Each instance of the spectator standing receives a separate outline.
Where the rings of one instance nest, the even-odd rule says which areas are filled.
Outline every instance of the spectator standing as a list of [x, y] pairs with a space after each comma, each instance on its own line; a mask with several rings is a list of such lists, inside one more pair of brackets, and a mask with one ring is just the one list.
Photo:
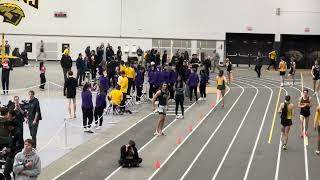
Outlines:
[[86, 65], [84, 59], [82, 58], [82, 54], [80, 53], [76, 61], [77, 73], [76, 80], [77, 78], [77, 86], [82, 86], [82, 80], [83, 80], [86, 67]]
[[[77, 81], [73, 76], [73, 72], [70, 70], [68, 73], [68, 77], [66, 81], [65, 80], [64, 89], [64, 96], [66, 96], [68, 100], [68, 110], [70, 119], [75, 118], [76, 118], [76, 93]], [[73, 117], [72, 115], [71, 104], [71, 100], [73, 103]]]
[[72, 60], [70, 56], [69, 57], [69, 53], [70, 53], [68, 48], [64, 50], [60, 63], [63, 70], [64, 79], [64, 83], [66, 81], [67, 77], [67, 72], [71, 70], [72, 66]]
[[35, 99], [35, 93], [32, 89], [30, 92], [29, 90], [29, 98], [30, 98], [28, 107], [27, 112], [27, 118], [29, 127], [30, 135], [31, 135], [34, 146], [34, 148], [36, 148], [37, 142], [37, 132], [39, 124], [39, 121], [42, 120], [41, 112], [40, 107], [39, 101], [36, 97]]

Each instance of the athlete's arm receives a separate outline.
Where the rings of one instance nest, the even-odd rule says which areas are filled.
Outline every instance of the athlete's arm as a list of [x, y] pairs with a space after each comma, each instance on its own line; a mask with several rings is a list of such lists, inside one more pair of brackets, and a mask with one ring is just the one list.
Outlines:
[[160, 90], [158, 91], [157, 92], [153, 97], [152, 101], [153, 111], [154, 111], [156, 107], [155, 108], [155, 103], [156, 99], [160, 96], [161, 92]]
[[284, 103], [281, 103], [278, 110], [278, 113], [282, 113], [282, 108], [283, 110]]
[[316, 109], [316, 112], [314, 120], [314, 128], [316, 131], [316, 124], [318, 120], [319, 112], [320, 108], [319, 105]]
[[303, 105], [302, 105], [301, 101], [302, 97], [299, 98], [298, 106], [299, 108], [303, 108], [305, 106]]
[[314, 79], [313, 69], [314, 71], [314, 66], [312, 66], [311, 73], [311, 74], [313, 77]]

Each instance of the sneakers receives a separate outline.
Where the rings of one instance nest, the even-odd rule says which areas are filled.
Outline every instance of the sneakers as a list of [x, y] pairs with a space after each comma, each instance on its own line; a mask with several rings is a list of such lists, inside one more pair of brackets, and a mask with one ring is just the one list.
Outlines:
[[87, 128], [84, 128], [84, 132], [87, 132]]
[[87, 131], [85, 132], [92, 134], [90, 133], [95, 133], [90, 129]]
[[202, 98], [201, 96], [198, 100], [200, 101], [204, 99]]
[[280, 86], [283, 87], [284, 85], [285, 84], [281, 83]]
[[282, 145], [283, 150], [287, 150], [287, 145], [285, 144]]
[[95, 130], [100, 130], [101, 128], [101, 126], [99, 126], [95, 128], [97, 129]]
[[184, 116], [182, 114], [180, 118], [183, 119], [184, 119]]
[[134, 104], [139, 105], [141, 104], [141, 101], [138, 101]]
[[315, 151], [316, 155], [320, 155], [320, 151], [318, 150]]
[[176, 119], [179, 119], [179, 115], [176, 115]]

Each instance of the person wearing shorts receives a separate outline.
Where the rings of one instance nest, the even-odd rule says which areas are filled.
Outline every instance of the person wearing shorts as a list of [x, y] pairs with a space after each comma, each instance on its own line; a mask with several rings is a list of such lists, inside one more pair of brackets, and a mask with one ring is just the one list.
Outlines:
[[[76, 93], [77, 81], [73, 76], [73, 71], [69, 70], [71, 71], [68, 71], [68, 77], [66, 81], [65, 80], [64, 89], [64, 96], [66, 96], [69, 102], [68, 105], [68, 110], [70, 119], [75, 118], [76, 118]], [[72, 117], [71, 104], [71, 100], [73, 103], [73, 115]]]
[[292, 84], [291, 85], [293, 86], [295, 82], [295, 78], [296, 64], [294, 60], [294, 57], [291, 57], [290, 60], [290, 68], [288, 78], [292, 77], [291, 78], [292, 80]]
[[320, 115], [319, 117], [320, 111], [320, 105], [318, 105], [318, 107], [316, 109], [316, 116], [314, 120], [314, 130], [317, 131], [318, 131], [318, 135], [317, 142], [318, 146], [317, 144], [317, 150], [314, 152], [318, 155], [320, 155]]
[[233, 65], [229, 58], [226, 58], [226, 67], [228, 68], [226, 68], [228, 80], [229, 84], [231, 84], [232, 69], [232, 65]]
[[217, 86], [217, 91], [221, 92], [218, 94], [217, 92], [217, 101], [218, 103], [221, 98], [222, 103], [222, 107], [224, 107], [224, 103], [225, 87], [225, 83], [227, 82], [225, 77], [224, 74], [223, 76], [224, 72], [225, 71], [221, 70], [220, 69], [219, 74], [216, 78]]
[[280, 79], [281, 83], [280, 86], [283, 86], [284, 85], [284, 81], [286, 72], [287, 65], [286, 62], [285, 62], [283, 57], [282, 57], [280, 62], [279, 65]]
[[167, 111], [167, 107], [169, 98], [170, 97], [167, 83], [165, 83], [165, 82], [161, 84], [159, 89], [154, 96], [152, 100], [153, 107], [153, 111], [155, 111], [156, 107], [155, 105], [155, 101], [158, 100], [159, 103], [158, 106], [159, 119], [156, 130], [154, 134], [154, 135], [161, 136], [159, 135], [164, 135], [163, 130], [164, 123]]
[[308, 128], [308, 122], [310, 114], [311, 100], [310, 96], [308, 95], [308, 91], [309, 90], [305, 89], [303, 91], [303, 96], [299, 98], [298, 107], [301, 108], [300, 115], [300, 133], [301, 131], [300, 137], [302, 138], [305, 136], [303, 135], [308, 136], [308, 132], [307, 134]]
[[313, 65], [311, 70], [311, 74], [313, 78], [313, 84], [314, 96], [319, 90], [320, 86], [319, 82], [320, 76], [320, 69], [317, 59], [314, 63], [314, 65]]
[[288, 137], [289, 135], [290, 128], [292, 124], [292, 120], [294, 113], [294, 106], [290, 101], [291, 98], [288, 94], [285, 98], [285, 102], [280, 104], [278, 111], [281, 115], [281, 125], [282, 125], [281, 129], [282, 137], [281, 135], [282, 145], [283, 150], [287, 150]]

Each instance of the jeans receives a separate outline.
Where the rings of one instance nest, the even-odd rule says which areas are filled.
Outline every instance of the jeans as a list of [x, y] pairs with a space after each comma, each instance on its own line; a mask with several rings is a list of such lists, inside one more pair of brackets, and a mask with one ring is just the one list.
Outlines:
[[31, 136], [34, 143], [34, 148], [36, 148], [36, 141], [37, 143], [36, 139], [37, 141], [36, 135], [37, 137], [37, 133], [39, 122], [38, 122], [35, 124], [33, 124], [33, 120], [30, 120], [29, 118], [28, 122], [29, 126], [30, 136]]

